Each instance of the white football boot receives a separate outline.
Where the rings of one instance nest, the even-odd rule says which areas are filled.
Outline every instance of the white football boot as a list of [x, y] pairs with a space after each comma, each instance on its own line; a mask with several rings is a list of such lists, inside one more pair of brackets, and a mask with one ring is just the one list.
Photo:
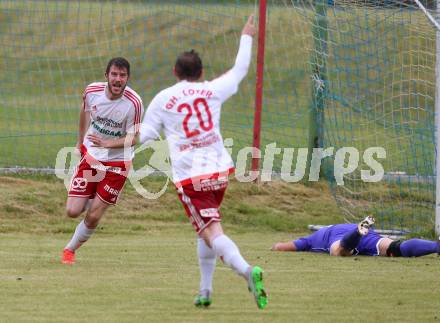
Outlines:
[[372, 216], [368, 216], [358, 224], [358, 232], [362, 235], [364, 236], [368, 234], [370, 227], [374, 225], [375, 221], [375, 220]]

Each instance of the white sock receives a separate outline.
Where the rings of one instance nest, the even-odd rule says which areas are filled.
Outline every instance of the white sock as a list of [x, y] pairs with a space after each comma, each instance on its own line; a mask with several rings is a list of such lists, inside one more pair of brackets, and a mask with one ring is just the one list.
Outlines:
[[69, 243], [66, 245], [65, 249], [70, 249], [68, 250], [74, 251], [79, 248], [82, 244], [88, 240], [95, 230], [96, 229], [89, 229], [85, 224], [83, 219], [77, 226], [76, 228], [73, 236]]
[[235, 243], [228, 237], [224, 234], [217, 237], [212, 241], [212, 245], [216, 255], [222, 259], [224, 263], [231, 267], [235, 271], [246, 279], [250, 270], [250, 266], [244, 259], [241, 255], [239, 250]]
[[197, 249], [199, 262], [200, 272], [200, 291], [208, 291], [211, 293], [213, 288], [212, 287], [213, 275], [215, 270], [216, 262], [216, 255], [215, 251], [208, 246], [202, 238], [198, 238], [197, 245]]

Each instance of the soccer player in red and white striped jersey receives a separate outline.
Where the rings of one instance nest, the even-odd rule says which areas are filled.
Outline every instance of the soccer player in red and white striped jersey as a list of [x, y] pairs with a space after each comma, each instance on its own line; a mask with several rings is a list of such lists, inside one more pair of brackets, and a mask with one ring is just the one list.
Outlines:
[[99, 82], [93, 83], [86, 87], [83, 96], [83, 104], [80, 112], [77, 148], [81, 155], [81, 159], [72, 178], [66, 206], [66, 212], [69, 217], [75, 218], [85, 211], [88, 204], [90, 204], [85, 217], [78, 225], [72, 238], [63, 251], [62, 263], [73, 264], [75, 260], [75, 251], [91, 236], [108, 206], [116, 204], [117, 200], [126, 180], [134, 153], [133, 146], [127, 149], [108, 147], [107, 142], [118, 142], [122, 143], [129, 137], [133, 138], [137, 135], [143, 111], [143, 105], [140, 96], [127, 85], [130, 74], [130, 64], [125, 58], [117, 57], [110, 60], [105, 71], [106, 82]]
[[198, 251], [201, 279], [199, 293], [195, 300], [196, 306], [207, 306], [211, 305], [212, 279], [217, 257], [246, 279], [260, 309], [267, 305], [267, 297], [262, 282], [262, 270], [259, 266], [252, 267], [245, 261], [235, 243], [223, 232], [219, 210], [228, 182], [228, 175], [234, 171], [233, 161], [224, 146], [220, 130], [220, 117], [222, 104], [238, 91], [239, 84], [247, 74], [251, 60], [252, 46], [252, 38], [256, 32], [252, 15], [243, 28], [238, 52], [234, 66], [226, 73], [211, 81], [202, 81], [203, 73], [202, 61], [195, 51], [184, 52], [178, 57], [174, 67], [174, 73], [178, 80], [176, 84], [158, 93], [148, 107], [141, 126], [140, 141], [144, 142], [155, 139], [162, 129], [168, 142], [174, 182], [180, 199], [192, 224], [198, 235]]

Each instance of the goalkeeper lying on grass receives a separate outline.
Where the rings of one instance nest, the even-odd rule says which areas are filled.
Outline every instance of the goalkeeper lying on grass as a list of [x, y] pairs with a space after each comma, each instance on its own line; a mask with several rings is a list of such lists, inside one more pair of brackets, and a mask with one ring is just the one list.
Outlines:
[[310, 235], [293, 241], [276, 243], [271, 250], [276, 251], [303, 251], [329, 253], [334, 256], [348, 256], [355, 255], [378, 256], [401, 257], [417, 257], [435, 253], [440, 254], [440, 242], [418, 239], [412, 239], [404, 241], [397, 241], [380, 235], [371, 228], [374, 223], [374, 218], [369, 216], [358, 224], [339, 224], [327, 226]]

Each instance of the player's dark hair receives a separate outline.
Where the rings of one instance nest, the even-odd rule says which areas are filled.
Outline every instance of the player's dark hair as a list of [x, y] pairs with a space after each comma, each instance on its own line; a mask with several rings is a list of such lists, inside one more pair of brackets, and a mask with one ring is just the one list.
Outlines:
[[199, 55], [194, 49], [190, 51], [186, 51], [180, 54], [177, 59], [175, 63], [175, 72], [177, 77], [181, 80], [196, 81], [201, 77], [203, 67], [201, 59]]
[[114, 57], [116, 58], [112, 58], [108, 63], [106, 69], [106, 74], [108, 74], [112, 66], [115, 66], [120, 69], [126, 68], [128, 76], [130, 76], [130, 66], [129, 61], [122, 57]]

